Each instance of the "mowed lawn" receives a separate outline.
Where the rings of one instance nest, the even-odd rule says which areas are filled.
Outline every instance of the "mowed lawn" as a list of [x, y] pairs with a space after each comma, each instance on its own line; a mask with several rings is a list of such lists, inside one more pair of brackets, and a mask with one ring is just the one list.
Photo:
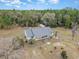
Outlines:
[[[77, 32], [75, 36], [74, 40], [72, 40], [72, 33], [70, 29], [59, 28], [58, 26], [58, 28], [54, 28], [53, 30], [58, 32], [58, 36], [59, 40], [57, 40], [54, 38], [53, 38], [50, 40], [46, 41], [42, 42], [44, 41], [35, 42], [35, 44], [31, 46], [32, 45], [27, 44], [26, 43], [24, 48], [25, 54], [23, 55], [26, 55], [25, 59], [62, 59], [60, 54], [62, 50], [68, 51], [67, 52], [68, 59], [79, 59], [79, 48], [78, 50], [79, 46], [77, 43], [79, 42], [79, 29]], [[16, 36], [23, 38], [24, 36], [24, 29], [26, 28], [21, 28], [19, 27], [14, 29], [8, 30], [0, 30], [0, 35], [1, 39], [3, 37], [18, 37]], [[50, 44], [47, 44], [48, 41]], [[61, 49], [62, 48], [64, 49]]]

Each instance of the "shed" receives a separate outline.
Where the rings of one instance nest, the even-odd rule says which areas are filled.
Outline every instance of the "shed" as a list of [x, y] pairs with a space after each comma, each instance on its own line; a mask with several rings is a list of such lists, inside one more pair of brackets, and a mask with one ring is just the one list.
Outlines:
[[50, 27], [30, 27], [26, 29], [25, 28], [24, 34], [25, 32], [25, 36], [27, 40], [34, 40], [32, 39], [39, 40], [50, 39], [53, 35], [54, 33]]

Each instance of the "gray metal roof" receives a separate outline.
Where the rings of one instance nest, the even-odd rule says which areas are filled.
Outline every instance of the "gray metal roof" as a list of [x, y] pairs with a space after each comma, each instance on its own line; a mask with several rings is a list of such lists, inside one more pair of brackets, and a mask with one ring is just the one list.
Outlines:
[[25, 31], [26, 35], [25, 33], [26, 37], [31, 38], [35, 37], [35, 38], [39, 39], [47, 37], [50, 37], [52, 35], [52, 31], [50, 27], [31, 27], [26, 30]]

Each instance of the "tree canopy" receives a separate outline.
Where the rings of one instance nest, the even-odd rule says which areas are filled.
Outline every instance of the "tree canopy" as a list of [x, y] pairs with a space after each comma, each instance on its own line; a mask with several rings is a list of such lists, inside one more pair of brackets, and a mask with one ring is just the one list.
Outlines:
[[62, 27], [60, 26], [67, 28], [71, 28], [71, 26], [73, 22], [76, 23], [76, 21], [79, 25], [79, 10], [70, 8], [71, 9], [68, 8], [64, 8], [66, 9], [56, 10], [50, 10], [52, 9], [48, 10], [0, 10], [0, 29], [5, 29], [12, 28], [18, 26], [24, 27], [28, 26], [26, 27], [30, 26], [34, 26], [33, 27], [40, 25], [38, 24], [43, 24], [47, 26], [54, 27]]

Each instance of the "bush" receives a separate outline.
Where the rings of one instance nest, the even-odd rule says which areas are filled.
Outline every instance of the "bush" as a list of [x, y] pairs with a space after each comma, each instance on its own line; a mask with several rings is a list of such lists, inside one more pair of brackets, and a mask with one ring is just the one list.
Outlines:
[[67, 56], [66, 51], [62, 51], [61, 54], [61, 55], [63, 59], [67, 59]]
[[71, 28], [71, 23], [73, 22], [77, 22], [79, 25], [79, 10], [71, 9], [72, 8], [68, 9], [56, 10], [40, 10], [36, 11], [38, 10], [34, 10], [26, 11], [28, 10], [24, 11], [18, 11], [20, 10], [16, 11], [18, 10], [13, 11], [15, 10], [10, 10], [6, 11], [8, 10], [3, 11], [5, 10], [0, 11], [0, 28], [4, 29], [7, 28], [14, 28], [11, 26], [15, 26], [16, 28], [16, 25], [23, 27], [29, 26], [33, 26], [34, 27], [39, 25], [37, 24], [41, 24], [39, 23], [44, 24], [51, 27], [57, 27], [61, 26], [67, 28]]
[[17, 37], [13, 40], [12, 44], [13, 42], [13, 49], [15, 49], [15, 50], [20, 48], [24, 46], [24, 42], [23, 39], [22, 39], [18, 37]]
[[32, 44], [30, 45], [34, 44], [35, 40], [36, 39], [31, 39], [30, 41], [29, 39], [29, 44]]

